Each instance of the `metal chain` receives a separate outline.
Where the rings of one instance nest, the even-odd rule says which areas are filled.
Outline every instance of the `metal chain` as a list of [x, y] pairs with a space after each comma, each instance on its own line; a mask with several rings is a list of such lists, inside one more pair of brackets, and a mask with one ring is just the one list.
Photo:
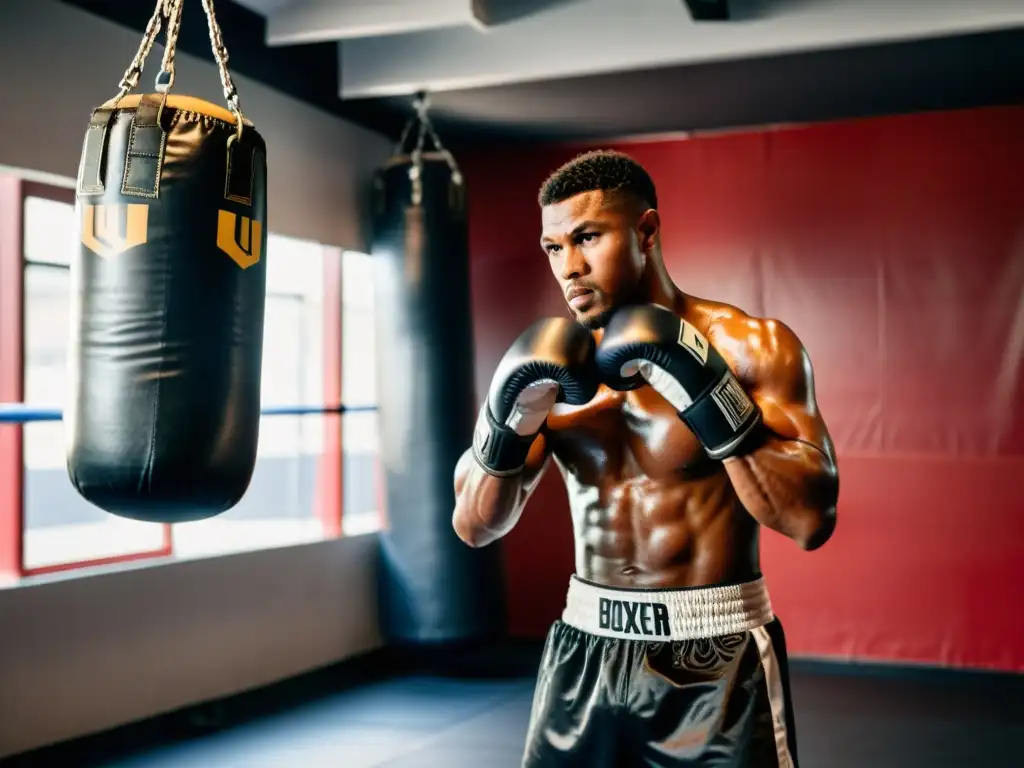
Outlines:
[[236, 136], [241, 137], [243, 118], [240, 106], [238, 93], [231, 76], [228, 66], [229, 57], [218, 22], [217, 22], [212, 0], [201, 0], [207, 16], [211, 46], [219, 69], [224, 95], [229, 107], [237, 119], [237, 131]]
[[444, 158], [449, 167], [452, 174], [452, 181], [457, 185], [462, 185], [462, 176], [459, 168], [451, 153], [445, 148], [433, 126], [428, 114], [430, 104], [428, 96], [424, 94], [416, 99], [414, 104], [420, 124], [420, 131], [417, 149], [417, 153], [421, 153], [424, 142], [425, 134], [428, 134], [437, 150]]
[[396, 154], [403, 154], [405, 151], [405, 146], [408, 140], [408, 138], [416, 121], [415, 119], [409, 119], [404, 127], [404, 128], [395, 151]]
[[[133, 60], [119, 83], [119, 92], [114, 102], [119, 101], [139, 84], [146, 60], [165, 22], [167, 26], [167, 36], [160, 72], [157, 78], [156, 89], [166, 94], [174, 80], [174, 60], [181, 24], [184, 0], [156, 0], [156, 6], [145, 30], [143, 39]], [[237, 129], [234, 140], [240, 139], [243, 126], [243, 120], [238, 93], [228, 68], [229, 57], [220, 27], [217, 21], [212, 0], [201, 0], [207, 17], [211, 46], [218, 68], [225, 98], [237, 121]]]
[[120, 101], [124, 96], [137, 86], [143, 71], [145, 62], [161, 29], [163, 20], [173, 8], [174, 0], [156, 0], [156, 6], [153, 14], [147, 24], [143, 39], [133, 60], [119, 83], [119, 91], [116, 101]]
[[423, 93], [417, 95], [413, 103], [416, 116], [410, 119], [404, 128], [397, 149], [399, 154], [404, 153], [407, 141], [414, 125], [418, 123], [417, 142], [410, 155], [411, 162], [408, 173], [411, 184], [411, 202], [417, 207], [422, 203], [423, 189], [423, 154], [427, 136], [431, 139], [437, 151], [445, 160], [451, 172], [451, 181], [459, 188], [463, 183], [463, 177], [452, 155], [443, 145], [433, 126], [428, 114], [429, 106], [429, 97]]
[[157, 79], [157, 90], [165, 92], [169, 91], [174, 82], [174, 60], [177, 42], [181, 26], [182, 13], [184, 0], [165, 0], [167, 15], [167, 26], [166, 39], [160, 74]]
[[409, 169], [409, 175], [412, 188], [411, 193], [411, 200], [414, 207], [422, 204], [423, 191], [422, 172], [423, 168], [422, 155], [426, 132], [425, 123], [423, 119], [425, 115], [425, 97], [417, 99], [414, 103], [419, 121], [419, 128], [416, 146], [411, 155], [412, 164]]
[[415, 100], [414, 105], [419, 123], [419, 129], [416, 147], [413, 153], [413, 157], [418, 158], [422, 156], [427, 131], [428, 119], [426, 115], [428, 104], [426, 97]]

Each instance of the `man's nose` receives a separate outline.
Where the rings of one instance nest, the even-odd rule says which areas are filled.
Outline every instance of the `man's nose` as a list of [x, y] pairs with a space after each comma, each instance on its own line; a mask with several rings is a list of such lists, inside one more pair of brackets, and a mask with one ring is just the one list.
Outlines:
[[569, 280], [577, 278], [584, 274], [586, 269], [586, 263], [580, 249], [575, 247], [570, 247], [565, 250], [565, 255], [562, 264], [562, 280]]

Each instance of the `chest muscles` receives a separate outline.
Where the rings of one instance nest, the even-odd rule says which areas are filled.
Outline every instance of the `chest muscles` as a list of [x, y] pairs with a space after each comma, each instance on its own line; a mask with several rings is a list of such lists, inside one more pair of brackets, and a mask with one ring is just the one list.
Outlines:
[[667, 401], [648, 386], [628, 392], [618, 392], [602, 386], [596, 397], [584, 406], [557, 405], [548, 417], [546, 429], [549, 442], [559, 463], [580, 482], [589, 485], [603, 485], [610, 481], [632, 479], [641, 475], [654, 480], [667, 480], [691, 473], [702, 474], [710, 463], [696, 438]]

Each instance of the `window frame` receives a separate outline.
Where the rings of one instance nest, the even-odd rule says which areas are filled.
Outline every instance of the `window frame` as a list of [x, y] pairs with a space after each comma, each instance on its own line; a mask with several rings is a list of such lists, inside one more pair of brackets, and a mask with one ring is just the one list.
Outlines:
[[[76, 206], [75, 189], [31, 180], [0, 171], [0, 403], [24, 403], [25, 390], [25, 275], [31, 263], [25, 258], [25, 201], [32, 196]], [[323, 269], [324, 412], [321, 416], [324, 432], [323, 450], [319, 462], [318, 484], [315, 494], [316, 515], [322, 526], [325, 540], [342, 536], [343, 491], [342, 388], [342, 273], [343, 249], [320, 245], [325, 249]], [[17, 580], [24, 577], [114, 564], [174, 557], [172, 525], [164, 524], [162, 545], [158, 548], [108, 557], [90, 558], [28, 568], [24, 561], [25, 523], [25, 490], [24, 423], [0, 423], [0, 578]], [[34, 264], [46, 268], [65, 268], [58, 265]]]
[[[322, 415], [323, 445], [318, 475], [318, 486], [315, 499], [325, 538], [339, 538], [343, 532], [343, 429], [344, 409], [343, 405], [339, 412], [327, 412]], [[324, 399], [326, 403], [343, 404], [342, 379], [342, 323], [343, 319], [342, 294], [342, 270], [344, 251], [340, 248], [326, 249], [323, 265], [324, 295], [324, 326], [323, 343]]]
[[[23, 254], [24, 248], [23, 211], [26, 183], [19, 178], [0, 174], [0, 402], [24, 402], [24, 378], [23, 374], [24, 344], [23, 304], [24, 300]], [[23, 575], [23, 426], [19, 424], [1, 424], [0, 429], [0, 575], [17, 578]]]

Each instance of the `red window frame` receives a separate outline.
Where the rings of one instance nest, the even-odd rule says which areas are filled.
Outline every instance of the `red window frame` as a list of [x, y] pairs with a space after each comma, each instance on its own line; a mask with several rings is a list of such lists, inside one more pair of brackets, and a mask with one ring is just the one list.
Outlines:
[[[26, 198], [37, 197], [75, 205], [74, 189], [31, 181], [13, 175], [0, 173], [0, 403], [19, 403], [24, 401], [25, 260], [24, 249], [24, 208]], [[33, 575], [173, 556], [172, 526], [164, 525], [162, 546], [155, 549], [121, 555], [26, 568], [24, 562], [24, 429], [22, 424], [0, 424], [0, 578], [11, 580]], [[324, 413], [324, 450], [321, 457], [317, 498], [317, 514], [323, 526], [325, 538], [336, 538], [342, 533], [342, 415]], [[342, 319], [341, 292], [342, 255], [336, 250], [324, 264], [324, 377], [325, 402], [335, 404], [341, 402]]]
[[[323, 332], [324, 346], [324, 400], [328, 403], [338, 404], [343, 402], [342, 381], [342, 274], [343, 252], [339, 249], [330, 249], [324, 261], [324, 328]], [[325, 538], [336, 538], [342, 536], [343, 492], [343, 413], [324, 413], [323, 418], [324, 440], [318, 475], [319, 483], [317, 498], [317, 506]]]
[[[23, 324], [24, 277], [23, 272], [23, 213], [24, 183], [16, 178], [0, 174], [0, 402], [22, 402], [24, 393], [23, 376], [24, 339]], [[15, 424], [0, 424], [0, 574], [8, 578], [22, 576], [23, 552], [23, 515], [22, 510], [23, 488], [23, 428]]]

